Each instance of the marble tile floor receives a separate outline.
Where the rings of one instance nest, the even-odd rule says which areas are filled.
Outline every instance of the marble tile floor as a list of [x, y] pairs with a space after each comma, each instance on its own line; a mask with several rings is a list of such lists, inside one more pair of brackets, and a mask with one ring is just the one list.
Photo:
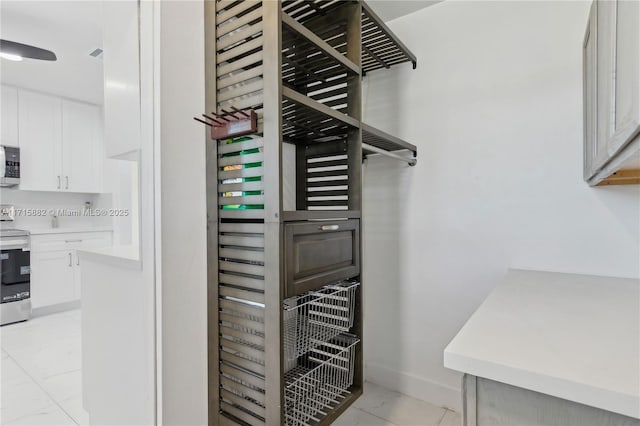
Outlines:
[[333, 424], [340, 426], [460, 426], [462, 422], [460, 414], [455, 412], [399, 393], [371, 383], [365, 383], [364, 394]]
[[[81, 349], [80, 310], [76, 310], [35, 318], [26, 322], [0, 327], [1, 358], [0, 369], [0, 425], [45, 425], [49, 426], [68, 425], [89, 425], [88, 415], [82, 407], [81, 382]], [[458, 413], [412, 398], [371, 383], [365, 383], [365, 394], [333, 424], [342, 426], [461, 426], [461, 419]]]
[[82, 407], [81, 382], [81, 347], [80, 310], [66, 312], [35, 318], [25, 322], [0, 327], [0, 342], [2, 358], [0, 364], [0, 424], [5, 425], [81, 425], [88, 424], [88, 415]]

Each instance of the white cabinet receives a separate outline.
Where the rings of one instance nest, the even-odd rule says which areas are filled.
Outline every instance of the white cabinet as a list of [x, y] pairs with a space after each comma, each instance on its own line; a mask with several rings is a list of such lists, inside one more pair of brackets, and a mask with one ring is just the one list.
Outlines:
[[1, 135], [0, 144], [11, 146], [18, 146], [18, 93], [16, 88], [2, 85], [0, 90], [1, 106], [1, 119], [0, 123], [1, 131]]
[[587, 180], [593, 175], [598, 153], [596, 133], [597, 128], [596, 121], [597, 102], [596, 91], [597, 84], [596, 77], [596, 28], [595, 11], [596, 3], [594, 2], [591, 7], [591, 13], [584, 41], [584, 50], [583, 54], [584, 66], [583, 72], [584, 86], [583, 94], [584, 110], [584, 179]]
[[[626, 161], [640, 153], [640, 2], [633, 0], [595, 0], [592, 6], [584, 44], [584, 177], [590, 184], [613, 183], [622, 176], [608, 178], [609, 182], [601, 182], [623, 167]], [[633, 183], [628, 179], [623, 183]]]
[[18, 106], [19, 143], [21, 150], [21, 177], [20, 190], [61, 191], [92, 193], [101, 192], [103, 155], [101, 132], [101, 113], [97, 106], [63, 99], [29, 91], [18, 90]]
[[61, 156], [62, 144], [61, 117], [61, 102], [59, 98], [32, 92], [20, 90], [18, 94], [19, 111], [18, 115], [19, 133], [19, 142], [21, 154], [21, 169], [20, 190], [56, 191], [62, 189], [62, 160]]
[[81, 282], [80, 275], [81, 261], [76, 250], [83, 249], [100, 248], [110, 246], [112, 242], [111, 232], [101, 231], [99, 232], [65, 233], [55, 234], [36, 234], [31, 236], [31, 289], [32, 305], [35, 309], [57, 305], [80, 300], [81, 296]]
[[72, 301], [77, 299], [76, 292], [73, 251], [62, 251], [32, 252], [31, 257], [31, 299], [33, 308], [38, 308]]
[[64, 190], [85, 193], [100, 192], [102, 180], [102, 174], [103, 153], [101, 139], [100, 110], [95, 106], [66, 100], [62, 100], [62, 166], [64, 181]]
[[640, 130], [640, 2], [636, 0], [620, 0], [615, 3], [615, 56], [614, 99], [613, 104], [615, 118], [613, 128], [613, 133], [608, 144], [609, 154], [613, 155]]
[[613, 108], [614, 64], [613, 56], [615, 17], [614, 2], [606, 1], [595, 1], [595, 10], [597, 14], [596, 27], [596, 97], [597, 101], [596, 108], [596, 133], [594, 155], [594, 166], [599, 169], [608, 159], [607, 144], [613, 133], [613, 118], [614, 112]]
[[526, 389], [481, 377], [464, 374], [463, 379], [463, 412], [462, 426], [502, 426], [525, 425], [550, 426], [583, 426], [588, 425], [611, 426], [638, 426], [640, 422], [634, 418], [610, 411]]

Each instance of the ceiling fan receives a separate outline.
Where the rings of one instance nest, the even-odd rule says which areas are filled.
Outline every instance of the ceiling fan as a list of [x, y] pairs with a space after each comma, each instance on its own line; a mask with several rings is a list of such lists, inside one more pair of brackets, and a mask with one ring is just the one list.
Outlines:
[[20, 61], [24, 58], [26, 58], [49, 61], [56, 61], [57, 58], [54, 52], [33, 46], [7, 40], [0, 39], [0, 57], [6, 59], [16, 61]]

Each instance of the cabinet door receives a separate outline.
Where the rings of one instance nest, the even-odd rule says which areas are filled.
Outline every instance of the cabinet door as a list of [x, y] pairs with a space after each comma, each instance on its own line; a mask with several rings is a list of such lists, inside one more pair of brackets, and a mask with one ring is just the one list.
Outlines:
[[0, 94], [1, 102], [1, 120], [0, 124], [1, 130], [1, 137], [0, 144], [11, 146], [18, 146], [18, 94], [17, 89], [2, 85]]
[[593, 161], [595, 170], [601, 168], [609, 159], [608, 147], [609, 141], [614, 132], [615, 115], [613, 97], [615, 70], [614, 65], [615, 55], [615, 16], [616, 6], [614, 1], [600, 0], [596, 2], [597, 18], [597, 35], [596, 39], [597, 47], [596, 61], [597, 65], [596, 75], [597, 99], [596, 124], [596, 135]]
[[96, 106], [83, 103], [64, 100], [62, 104], [62, 146], [63, 160], [62, 165], [63, 187], [64, 191], [91, 193], [100, 192], [102, 169], [101, 165], [103, 156], [101, 138], [101, 116], [100, 109]]
[[76, 299], [75, 294], [74, 270], [73, 255], [73, 251], [54, 251], [50, 252], [32, 252], [31, 257], [31, 293], [32, 307], [37, 308], [72, 301]]
[[19, 132], [19, 142], [21, 150], [21, 174], [20, 189], [27, 190], [52, 191], [60, 190], [62, 186], [61, 159], [61, 100], [57, 98], [32, 92], [20, 90], [18, 94], [18, 100], [19, 112], [18, 116]]
[[640, 2], [636, 0], [619, 0], [611, 3], [615, 6], [615, 71], [614, 106], [615, 110], [614, 133], [609, 142], [609, 154], [613, 155], [636, 135], [640, 129]]
[[592, 4], [587, 28], [584, 40], [583, 61], [583, 89], [584, 115], [583, 119], [584, 129], [584, 180], [589, 179], [595, 171], [594, 164], [594, 159], [597, 155], [596, 148], [596, 132], [597, 128], [596, 123], [597, 100], [596, 91], [596, 2]]
[[286, 297], [292, 297], [337, 281], [358, 275], [360, 267], [359, 222], [356, 218], [345, 221], [298, 222], [290, 222], [285, 224], [285, 267]]

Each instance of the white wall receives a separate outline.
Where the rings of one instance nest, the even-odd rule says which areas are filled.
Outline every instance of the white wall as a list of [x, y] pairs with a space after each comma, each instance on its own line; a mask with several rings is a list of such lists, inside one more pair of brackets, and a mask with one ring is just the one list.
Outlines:
[[[127, 203], [132, 209], [132, 217], [139, 217], [139, 225], [121, 226], [116, 222], [116, 239], [121, 244], [133, 244], [128, 247], [115, 247], [109, 254], [82, 253], [81, 281], [91, 284], [83, 286], [82, 330], [83, 358], [83, 406], [89, 412], [91, 425], [151, 425], [157, 423], [158, 385], [156, 302], [158, 298], [156, 284], [157, 263], [156, 228], [156, 130], [155, 101], [157, 96], [154, 77], [156, 72], [154, 58], [157, 42], [154, 38], [155, 21], [154, 10], [159, 2], [141, 2], [139, 8], [127, 9], [140, 24], [140, 71], [140, 114], [130, 118], [140, 130], [136, 143], [141, 149], [134, 156], [139, 162], [113, 163], [111, 185], [114, 191], [114, 207], [121, 208]], [[135, 236], [139, 232], [140, 247], [133, 246], [137, 240]], [[128, 240], [124, 241], [124, 227], [129, 231]], [[126, 172], [117, 176], [118, 165]]]
[[443, 349], [510, 267], [629, 277], [640, 277], [640, 186], [589, 188], [582, 180], [582, 42], [590, 2], [447, 1], [391, 22], [390, 26], [418, 57], [418, 70], [406, 65], [371, 73], [364, 88], [366, 121], [418, 145], [420, 162], [414, 168], [386, 158], [371, 158], [366, 166], [364, 185], [364, 234], [366, 378], [445, 406], [459, 407], [460, 375], [443, 367]]
[[[105, 184], [105, 190], [109, 192], [109, 198], [114, 209], [120, 209], [129, 211], [128, 216], [114, 216], [111, 220], [114, 231], [114, 245], [124, 245], [139, 246], [140, 222], [140, 215], [139, 204], [140, 200], [139, 177], [139, 159], [136, 161], [112, 159], [106, 159], [104, 172]], [[95, 207], [103, 207], [98, 201]], [[140, 156], [139, 150], [135, 155]], [[139, 119], [137, 119], [139, 125]]]
[[[111, 207], [111, 194], [87, 194], [77, 193], [55, 192], [26, 191], [9, 187], [0, 189], [0, 203], [15, 205], [16, 209], [42, 209], [46, 210], [57, 209], [82, 210], [85, 206], [85, 202], [90, 202], [94, 207], [107, 208]], [[92, 216], [58, 216], [58, 226], [62, 228], [67, 227], [76, 227], [109, 226], [112, 222], [110, 217]], [[23, 229], [50, 228], [52, 223], [52, 216], [29, 216], [17, 214], [13, 226]]]
[[161, 299], [161, 390], [159, 398], [161, 422], [166, 425], [203, 425], [208, 423], [207, 352], [207, 286], [205, 141], [207, 128], [191, 118], [205, 112], [204, 61], [204, 3], [199, 1], [165, 1], [155, 4], [160, 5], [160, 153], [160, 185], [157, 189], [160, 212], [160, 249], [158, 253], [160, 265]]

